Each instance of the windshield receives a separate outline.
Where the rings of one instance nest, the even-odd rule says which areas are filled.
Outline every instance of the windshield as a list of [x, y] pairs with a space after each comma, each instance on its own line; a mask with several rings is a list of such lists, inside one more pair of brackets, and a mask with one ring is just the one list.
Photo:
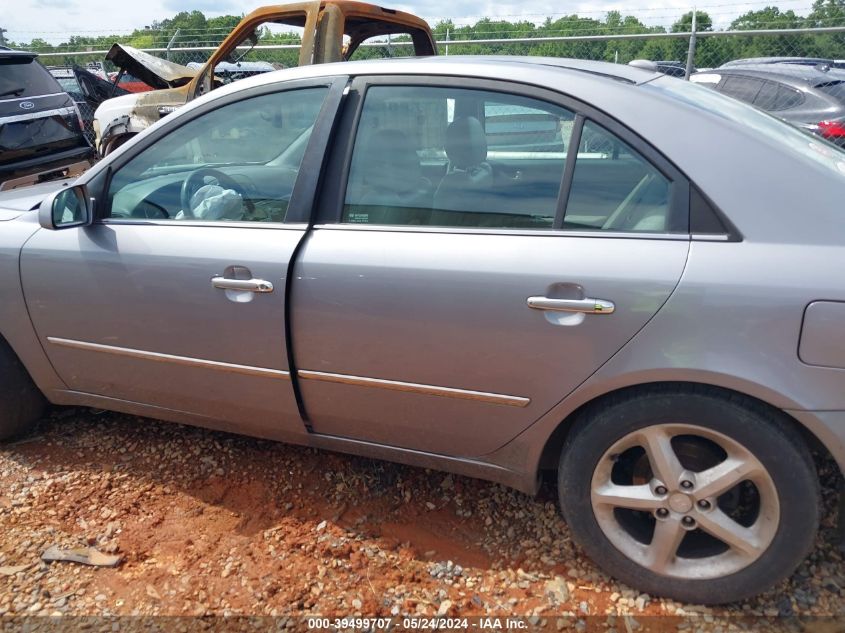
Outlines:
[[32, 58], [0, 59], [0, 97], [11, 98], [23, 98], [63, 92], [55, 80], [41, 64]]
[[834, 171], [841, 177], [845, 178], [845, 151], [820, 137], [804, 131], [769, 114], [733, 98], [721, 94], [711, 89], [691, 82], [670, 80], [649, 82], [648, 88], [663, 92], [698, 109], [739, 124], [754, 131], [763, 137]]

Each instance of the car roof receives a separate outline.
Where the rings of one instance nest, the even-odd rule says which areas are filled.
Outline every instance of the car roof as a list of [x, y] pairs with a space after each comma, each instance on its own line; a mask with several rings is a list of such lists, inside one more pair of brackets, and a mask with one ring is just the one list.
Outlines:
[[0, 47], [0, 59], [4, 59], [27, 58], [34, 59], [38, 54], [32, 51], [28, 51], [16, 50], [5, 47]]
[[807, 57], [798, 57], [783, 56], [779, 57], [763, 57], [743, 58], [729, 61], [722, 64], [724, 68], [749, 65], [782, 63], [789, 64], [805, 65], [826, 64], [833, 65], [835, 61], [829, 58]]
[[740, 74], [758, 77], [776, 79], [797, 85], [806, 86], [816, 86], [820, 84], [841, 81], [845, 81], [845, 70], [818, 66], [789, 63], [766, 63], [764, 64], [746, 64], [734, 66], [717, 68], [706, 72], [711, 73], [729, 75]]
[[604, 77], [632, 84], [641, 84], [652, 80], [663, 74], [626, 65], [607, 62], [567, 58], [528, 56], [503, 56], [487, 55], [483, 56], [461, 55], [432, 57], [416, 58], [415, 61], [440, 65], [475, 63], [486, 66], [491, 64], [495, 65], [508, 64], [516, 66], [535, 67], [539, 66], [550, 67]]

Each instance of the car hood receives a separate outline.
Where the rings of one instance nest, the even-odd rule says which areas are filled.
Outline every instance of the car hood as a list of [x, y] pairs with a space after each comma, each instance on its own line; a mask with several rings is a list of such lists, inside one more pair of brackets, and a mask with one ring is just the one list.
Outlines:
[[45, 198], [52, 193], [70, 184], [75, 179], [62, 179], [43, 183], [31, 186], [5, 191], [0, 191], [0, 221], [11, 220], [25, 212], [36, 209]]
[[130, 46], [114, 43], [106, 55], [106, 58], [120, 68], [151, 86], [157, 89], [163, 89], [181, 86], [187, 83], [196, 75], [197, 71], [182, 65], [149, 54]]

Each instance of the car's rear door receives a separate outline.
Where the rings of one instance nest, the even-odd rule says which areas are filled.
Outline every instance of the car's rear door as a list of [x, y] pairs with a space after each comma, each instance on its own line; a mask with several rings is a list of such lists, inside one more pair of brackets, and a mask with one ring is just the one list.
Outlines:
[[21, 272], [28, 308], [38, 335], [53, 365], [70, 390], [110, 398], [117, 409], [121, 400], [192, 414], [248, 434], [277, 438], [304, 432], [290, 380], [285, 331], [286, 312], [285, 295], [289, 263], [308, 226], [297, 219], [301, 207], [310, 208], [321, 161], [346, 79], [323, 79], [243, 90], [196, 109], [110, 161], [111, 175], [100, 197], [93, 182], [91, 193], [100, 199], [100, 219], [91, 226], [39, 231], [22, 250]]
[[680, 280], [688, 252], [688, 182], [651, 148], [601, 114], [549, 92], [501, 83], [458, 79], [383, 78], [356, 80], [343, 126], [351, 147], [338, 147], [324, 188], [319, 221], [304, 244], [294, 269], [290, 327], [303, 402], [313, 432], [457, 456], [481, 456], [502, 446], [558, 403], [632, 338], [662, 306]]

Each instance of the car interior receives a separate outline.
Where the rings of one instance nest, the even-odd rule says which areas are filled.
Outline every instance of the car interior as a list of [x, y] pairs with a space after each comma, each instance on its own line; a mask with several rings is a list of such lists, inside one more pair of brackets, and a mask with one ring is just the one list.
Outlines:
[[[420, 89], [394, 87], [370, 89], [358, 127], [343, 214], [344, 222], [397, 225], [547, 229], [553, 227], [574, 114], [560, 108], [533, 100], [472, 90]], [[635, 231], [665, 231], [668, 212], [670, 181], [623, 142], [589, 121], [584, 128], [563, 228]]]
[[[341, 221], [348, 223], [525, 229], [552, 229], [559, 205], [561, 185], [575, 114], [558, 106], [527, 98], [477, 90], [421, 87], [381, 86], [369, 88], [357, 126]], [[252, 98], [221, 108], [196, 119], [163, 138], [117, 171], [110, 186], [111, 218], [283, 222], [299, 168], [326, 89], [315, 88]], [[631, 147], [590, 120], [583, 128], [563, 223], [563, 229], [666, 232], [671, 182]]]
[[213, 111], [188, 123], [155, 143], [116, 171], [109, 188], [110, 218], [164, 220], [211, 220], [283, 222], [299, 169], [315, 121], [326, 92], [326, 88], [311, 88], [247, 99]]

